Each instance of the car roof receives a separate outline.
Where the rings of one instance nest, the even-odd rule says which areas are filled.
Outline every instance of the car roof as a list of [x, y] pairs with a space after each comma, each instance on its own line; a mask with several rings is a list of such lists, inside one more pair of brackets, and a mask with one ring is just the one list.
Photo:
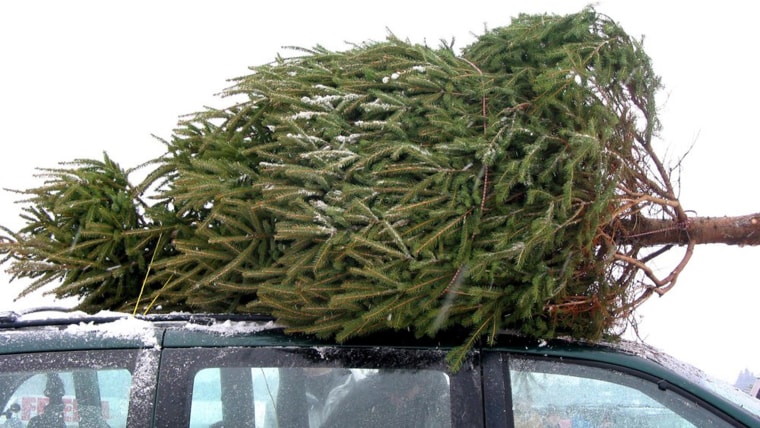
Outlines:
[[[283, 334], [283, 329], [269, 315], [249, 314], [204, 314], [176, 313], [133, 316], [125, 313], [106, 311], [92, 314], [60, 308], [45, 307], [19, 312], [0, 312], [0, 354], [72, 350], [167, 347], [180, 348], [185, 347], [278, 346], [381, 346], [397, 348], [450, 349], [462, 344], [467, 332], [449, 331], [437, 337], [416, 337], [411, 333], [403, 331], [380, 333], [354, 339], [340, 344], [303, 335]], [[478, 348], [485, 351], [495, 350], [539, 357], [552, 357], [592, 361], [602, 364], [618, 365], [665, 377], [669, 371], [678, 374], [684, 381], [698, 384], [709, 378], [704, 373], [650, 346], [641, 343], [621, 340], [617, 342], [593, 342], [563, 338], [548, 340], [535, 339], [512, 332], [503, 332], [492, 346]]]
[[[60, 308], [45, 307], [21, 312], [0, 312], [0, 355], [37, 352], [109, 349], [121, 349], [268, 346], [357, 347], [421, 349], [445, 350], [454, 348], [463, 342], [467, 332], [451, 331], [434, 338], [416, 337], [410, 332], [398, 331], [375, 334], [341, 343], [327, 341], [304, 335], [284, 334], [284, 330], [271, 316], [255, 314], [201, 314], [181, 313], [138, 315], [107, 311], [92, 314]], [[536, 358], [573, 360], [626, 372], [635, 372], [655, 379], [662, 389], [677, 388], [695, 396], [711, 395], [719, 399], [711, 404], [723, 410], [738, 407], [760, 407], [752, 397], [727, 384], [714, 380], [701, 371], [643, 343], [622, 340], [615, 342], [594, 342], [564, 338], [544, 340], [504, 331], [493, 345], [477, 347], [481, 353], [502, 352]]]
[[[467, 332], [452, 330], [435, 337], [417, 337], [408, 331], [395, 331], [375, 334], [350, 340], [340, 344], [303, 335], [282, 334], [284, 329], [270, 315], [250, 314], [198, 314], [178, 312], [166, 314], [132, 315], [120, 312], [104, 311], [92, 314], [55, 307], [44, 307], [17, 312], [0, 312], [0, 337], [5, 346], [14, 342], [27, 345], [27, 349], [59, 350], [63, 347], [80, 349], [165, 346], [172, 347], [215, 346], [262, 346], [260, 338], [264, 336], [289, 338], [266, 344], [289, 344], [351, 346], [377, 346], [449, 349], [460, 345]], [[622, 340], [615, 342], [595, 342], [565, 338], [545, 340], [528, 337], [515, 332], [503, 331], [494, 344], [485, 348], [540, 356], [545, 355], [583, 359], [591, 358], [603, 362], [617, 363], [619, 357], [621, 361], [644, 360], [690, 377], [702, 377], [703, 373], [670, 357], [651, 346], [636, 342]], [[83, 341], [66, 342], [61, 340], [62, 335], [71, 338], [82, 337]], [[0, 347], [0, 353], [12, 353], [5, 347]]]

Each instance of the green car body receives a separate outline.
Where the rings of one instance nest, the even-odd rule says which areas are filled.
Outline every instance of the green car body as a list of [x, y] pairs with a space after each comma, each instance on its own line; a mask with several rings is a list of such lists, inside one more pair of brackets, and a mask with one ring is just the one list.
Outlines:
[[616, 426], [735, 426], [760, 427], [760, 401], [708, 378], [701, 373], [650, 347], [633, 343], [599, 344], [560, 340], [547, 342], [504, 333], [493, 346], [477, 346], [457, 371], [450, 370], [445, 355], [462, 340], [454, 332], [438, 338], [416, 338], [405, 332], [392, 332], [338, 344], [286, 333], [269, 318], [245, 315], [204, 315], [174, 314], [139, 317], [116, 313], [95, 314], [49, 312], [0, 315], [0, 405], [9, 426], [33, 427], [59, 407], [58, 418], [68, 427], [349, 427], [515, 427], [552, 426], [577, 428]]

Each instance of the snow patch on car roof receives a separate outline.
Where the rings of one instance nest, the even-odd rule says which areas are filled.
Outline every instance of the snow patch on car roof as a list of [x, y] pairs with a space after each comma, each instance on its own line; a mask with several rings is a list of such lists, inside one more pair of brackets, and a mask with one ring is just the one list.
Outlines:
[[99, 337], [113, 339], [118, 339], [135, 340], [149, 347], [157, 347], [159, 344], [156, 336], [154, 327], [150, 322], [138, 319], [131, 316], [122, 316], [110, 322], [101, 323], [87, 322], [83, 322], [68, 325], [64, 330], [69, 333], [78, 334], [83, 333], [90, 334], [94, 334]]
[[261, 322], [253, 321], [239, 321], [225, 320], [221, 322], [217, 321], [209, 325], [200, 324], [191, 322], [186, 323], [183, 328], [196, 331], [210, 332], [226, 336], [231, 336], [255, 333], [267, 330], [278, 329], [282, 327], [272, 321]]

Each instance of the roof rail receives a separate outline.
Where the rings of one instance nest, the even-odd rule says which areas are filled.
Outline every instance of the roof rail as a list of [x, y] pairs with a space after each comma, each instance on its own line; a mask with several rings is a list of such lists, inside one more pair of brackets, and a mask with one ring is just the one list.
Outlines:
[[264, 322], [275, 321], [274, 317], [266, 314], [252, 313], [234, 313], [230, 314], [224, 313], [220, 314], [200, 313], [190, 313], [178, 312], [180, 313], [156, 314], [137, 315], [136, 318], [154, 322], [167, 321], [183, 321], [195, 324], [204, 325], [211, 325], [219, 321], [245, 321]]
[[[42, 307], [36, 307], [15, 311], [0, 312], [0, 328], [15, 328], [37, 326], [42, 326], [65, 325], [84, 321], [88, 322], [99, 323], [111, 322], [128, 316], [127, 314], [113, 313], [90, 315], [72, 308], [52, 306], [44, 306]], [[43, 313], [50, 311], [51, 315], [43, 317], [27, 317], [30, 315]]]
[[[37, 307], [16, 311], [0, 312], [0, 328], [14, 328], [40, 326], [65, 325], [83, 322], [98, 324], [110, 322], [130, 317], [129, 313], [107, 312], [88, 314], [71, 308], [61, 307]], [[152, 322], [185, 322], [193, 324], [210, 326], [220, 321], [240, 321], [269, 322], [275, 320], [271, 315], [253, 313], [225, 314], [188, 313], [178, 312], [176, 313], [138, 315], [134, 318]], [[35, 317], [28, 318], [28, 315], [41, 313], [50, 312], [55, 313], [43, 318]]]

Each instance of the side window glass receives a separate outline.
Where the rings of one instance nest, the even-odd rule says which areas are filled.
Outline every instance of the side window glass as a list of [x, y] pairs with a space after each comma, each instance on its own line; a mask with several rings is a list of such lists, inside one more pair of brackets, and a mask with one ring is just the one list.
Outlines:
[[707, 410], [673, 391], [661, 389], [653, 382], [631, 375], [605, 368], [587, 366], [563, 362], [525, 359], [510, 359], [510, 375], [515, 427], [642, 427], [721, 427], [730, 425]]
[[126, 369], [81, 369], [83, 370], [47, 372], [7, 372], [0, 374], [0, 385], [3, 389], [5, 427], [46, 427], [83, 427], [106, 428], [126, 427], [131, 379], [131, 373]]
[[263, 367], [202, 368], [194, 377], [190, 427], [222, 426], [289, 427], [379, 427], [402, 426], [429, 427], [451, 427], [451, 406], [449, 378], [445, 372], [434, 370], [398, 369], [358, 369], [315, 367], [289, 367], [285, 368]]

